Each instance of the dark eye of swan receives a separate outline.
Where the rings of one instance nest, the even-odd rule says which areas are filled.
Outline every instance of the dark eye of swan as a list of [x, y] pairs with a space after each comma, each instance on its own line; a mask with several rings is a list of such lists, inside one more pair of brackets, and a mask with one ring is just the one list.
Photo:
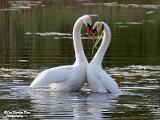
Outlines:
[[90, 29], [92, 29], [92, 26], [88, 23], [87, 22], [87, 27]]
[[93, 32], [97, 32], [97, 27], [96, 27], [91, 31]]

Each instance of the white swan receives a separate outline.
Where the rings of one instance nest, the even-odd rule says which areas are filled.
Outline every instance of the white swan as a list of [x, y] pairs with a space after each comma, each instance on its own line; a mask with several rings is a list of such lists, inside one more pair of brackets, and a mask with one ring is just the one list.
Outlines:
[[91, 30], [91, 26], [90, 25], [92, 24], [90, 16], [86, 15], [85, 15], [81, 17], [75, 22], [73, 29], [73, 39], [75, 54], [76, 60], [74, 64], [73, 65], [61, 66], [53, 68], [48, 69], [41, 72], [34, 80], [31, 84], [30, 86], [32, 87], [49, 86], [54, 90], [57, 91], [78, 91], [83, 85], [86, 81], [86, 68], [88, 64], [88, 62], [84, 53], [83, 47], [81, 39], [81, 29], [84, 23], [88, 30]]
[[89, 64], [88, 63], [87, 70], [87, 80], [90, 87], [92, 91], [92, 92], [107, 93], [105, 92], [115, 93], [119, 93], [121, 92], [116, 82], [112, 79], [110, 75], [109, 75], [103, 70], [101, 66], [103, 58], [108, 47], [111, 39], [111, 34], [109, 26], [106, 23], [102, 22], [96, 22], [93, 27], [93, 34], [94, 36], [96, 32], [101, 32], [99, 31], [103, 30], [103, 39], [101, 44], [97, 52]]

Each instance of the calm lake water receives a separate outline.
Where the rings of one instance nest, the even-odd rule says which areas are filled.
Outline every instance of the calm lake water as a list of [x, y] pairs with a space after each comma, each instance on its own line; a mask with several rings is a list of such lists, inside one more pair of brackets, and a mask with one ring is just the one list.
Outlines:
[[[156, 120], [160, 119], [160, 0], [149, 0], [145, 1], [139, 0], [132, 1], [128, 0], [121, 0], [121, 3], [117, 0], [75, 0], [71, 1], [53, 0], [34, 0], [30, 1], [2, 0], [0, 2], [0, 119], [33, 119], [37, 120], [60, 119], [68, 120], [72, 119], [79, 120], [111, 120], [109, 119], [122, 120], [126, 119], [133, 120]], [[123, 93], [122, 95], [91, 93], [90, 89], [88, 85], [84, 85], [80, 92], [54, 92], [50, 89], [46, 88], [42, 88], [32, 89], [28, 87], [33, 80], [42, 70], [56, 66], [72, 64], [75, 60], [72, 39], [72, 29], [76, 19], [85, 14], [89, 14], [93, 16], [92, 18], [93, 22], [98, 20], [107, 22], [111, 29], [112, 33], [112, 40], [103, 62], [103, 67], [118, 83]], [[85, 33], [85, 27], [82, 31], [82, 36], [85, 53], [89, 61], [93, 58], [92, 51], [93, 42]]]

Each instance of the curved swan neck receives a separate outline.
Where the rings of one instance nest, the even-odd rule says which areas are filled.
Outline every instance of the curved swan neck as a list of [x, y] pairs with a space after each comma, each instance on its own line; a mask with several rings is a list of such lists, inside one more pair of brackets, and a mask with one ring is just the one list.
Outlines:
[[73, 29], [73, 41], [75, 53], [76, 61], [76, 63], [82, 63], [87, 62], [86, 56], [85, 56], [82, 43], [81, 38], [81, 30], [83, 23], [83, 17], [80, 17], [75, 23]]
[[109, 27], [106, 23], [102, 23], [104, 24], [104, 32], [103, 30], [104, 33], [102, 42], [99, 48], [92, 61], [90, 62], [98, 65], [100, 65], [102, 64], [102, 61], [106, 51], [107, 50], [111, 40], [111, 32]]

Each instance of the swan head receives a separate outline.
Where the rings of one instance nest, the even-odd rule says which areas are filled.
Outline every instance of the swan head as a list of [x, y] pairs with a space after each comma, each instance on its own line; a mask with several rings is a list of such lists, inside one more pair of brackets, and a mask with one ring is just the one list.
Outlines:
[[90, 34], [92, 31], [92, 24], [91, 17], [88, 15], [84, 15], [83, 17], [82, 15], [82, 20], [84, 24], [87, 28], [87, 32]]
[[104, 30], [104, 26], [103, 22], [101, 22], [97, 21], [97, 23], [96, 21], [92, 29], [92, 30], [91, 34], [92, 32], [91, 36], [92, 34], [92, 37], [95, 37], [97, 33], [99, 33], [103, 31]]

